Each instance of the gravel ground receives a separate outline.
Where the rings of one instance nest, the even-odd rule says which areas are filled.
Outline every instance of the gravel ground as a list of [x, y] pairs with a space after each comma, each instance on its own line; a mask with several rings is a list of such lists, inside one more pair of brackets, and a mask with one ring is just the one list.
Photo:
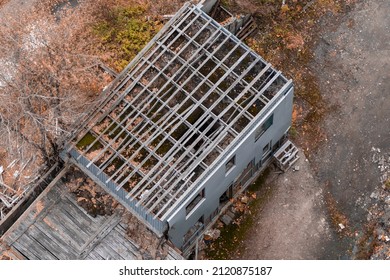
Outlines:
[[321, 69], [318, 75], [323, 96], [330, 104], [338, 106], [337, 110], [326, 119], [325, 128], [327, 132], [327, 143], [314, 157], [320, 181], [330, 181], [330, 190], [338, 200], [342, 210], [349, 214], [352, 223], [360, 223], [364, 217], [363, 213], [366, 207], [364, 200], [379, 183], [380, 172], [375, 164], [371, 160], [373, 147], [383, 149], [387, 148], [390, 143], [390, 131], [389, 127], [390, 115], [390, 19], [388, 12], [390, 8], [390, 2], [386, 0], [373, 0], [364, 2], [356, 7], [356, 11], [351, 12], [336, 30], [325, 34], [322, 41], [317, 48], [316, 69]]
[[[390, 4], [388, 0], [363, 1], [356, 6], [355, 10], [348, 14], [337, 28], [325, 33], [316, 53], [315, 69], [322, 69], [318, 74], [323, 97], [332, 105], [336, 105], [338, 109], [326, 118], [325, 127], [327, 134], [327, 142], [314, 157], [314, 165], [318, 172], [318, 179], [320, 183], [328, 185], [328, 190], [338, 203], [340, 211], [346, 215], [351, 229], [360, 232], [367, 221], [367, 210], [372, 204], [369, 196], [380, 184], [381, 173], [376, 164], [372, 162], [372, 147], [387, 150], [390, 144], [390, 36], [390, 18], [388, 14]], [[327, 256], [331, 258], [338, 258], [342, 252], [335, 251]], [[341, 251], [347, 251], [349, 247], [344, 247]]]

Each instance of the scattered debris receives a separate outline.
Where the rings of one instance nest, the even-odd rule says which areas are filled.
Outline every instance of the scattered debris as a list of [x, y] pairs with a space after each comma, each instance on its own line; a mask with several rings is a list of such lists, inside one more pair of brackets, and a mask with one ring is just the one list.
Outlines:
[[229, 225], [231, 224], [233, 220], [230, 216], [225, 214], [225, 216], [224, 214], [221, 218], [221, 220], [225, 225]]
[[390, 153], [381, 151], [381, 149], [373, 147], [372, 150], [373, 153], [371, 162], [376, 163], [381, 173], [380, 178], [381, 186], [370, 195], [370, 198], [375, 200], [374, 205], [369, 209], [369, 213], [367, 218], [375, 224], [374, 233], [376, 241], [374, 245], [373, 251], [370, 257], [371, 259], [380, 260], [390, 260], [390, 239], [389, 235], [390, 229]]
[[18, 159], [13, 160], [9, 165], [8, 165], [6, 169], [10, 169], [11, 168], [18, 162]]
[[221, 231], [218, 229], [210, 229], [206, 231], [205, 230], [204, 236], [204, 240], [207, 244], [208, 243], [217, 239], [220, 237]]
[[353, 236], [352, 228], [353, 227], [349, 226], [349, 221], [347, 217], [340, 209], [335, 198], [328, 191], [325, 195], [326, 206], [328, 211], [333, 225], [340, 234], [340, 235], [345, 236]]
[[93, 217], [100, 215], [102, 216], [107, 215], [111, 216], [118, 205], [118, 202], [105, 192], [95, 183], [89, 178], [84, 175], [78, 173], [81, 173], [74, 170], [76, 178], [69, 178], [65, 183], [71, 193], [75, 194], [77, 203], [90, 215]]
[[379, 195], [377, 191], [376, 191], [372, 193], [371, 192], [370, 198], [374, 199], [378, 199]]
[[249, 202], [249, 198], [246, 196], [244, 196], [241, 198], [241, 202], [245, 204], [247, 204]]

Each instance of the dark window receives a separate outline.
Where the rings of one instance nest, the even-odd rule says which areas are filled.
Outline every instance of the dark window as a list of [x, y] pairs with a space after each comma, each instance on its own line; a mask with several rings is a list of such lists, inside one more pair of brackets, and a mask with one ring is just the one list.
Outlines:
[[233, 197], [233, 183], [232, 183], [225, 192], [221, 195], [219, 199], [219, 203], [222, 204], [228, 201]]
[[236, 161], [235, 155], [226, 163], [225, 167], [226, 165], [226, 173], [228, 173], [235, 165], [235, 159]]
[[261, 136], [262, 135], [268, 130], [268, 128], [272, 126], [273, 122], [273, 113], [256, 131], [255, 134], [255, 141], [257, 141]]
[[205, 192], [203, 188], [202, 192], [201, 190], [198, 195], [190, 202], [186, 208], [186, 215], [188, 215], [199, 203], [205, 196]]
[[199, 236], [200, 233], [204, 227], [204, 216], [201, 216], [197, 222], [190, 228], [184, 236], [183, 239], [184, 243], [183, 247], [185, 247], [190, 244], [194, 241], [195, 237]]
[[269, 143], [263, 147], [263, 154], [267, 153], [269, 151], [270, 145]]
[[263, 151], [262, 160], [265, 160], [269, 158], [271, 154], [272, 146], [272, 141], [271, 141], [263, 147]]

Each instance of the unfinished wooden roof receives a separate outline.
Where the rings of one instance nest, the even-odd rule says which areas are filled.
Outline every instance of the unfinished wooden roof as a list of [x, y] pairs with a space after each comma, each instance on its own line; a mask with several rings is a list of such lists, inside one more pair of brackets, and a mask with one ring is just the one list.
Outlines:
[[[116, 260], [127, 259], [182, 259], [179, 253], [167, 244], [162, 245], [161, 241], [140, 222], [122, 207], [116, 208], [112, 215], [98, 215], [94, 217], [87, 213], [85, 209], [80, 206], [81, 199], [76, 197], [71, 191], [68, 183], [58, 179], [52, 185], [48, 187], [9, 230], [0, 238], [0, 259], [59, 259], [63, 260], [70, 259], [112, 259]], [[72, 185], [79, 185], [80, 181], [71, 174], [72, 178]], [[92, 192], [96, 191], [92, 185], [88, 185]]]
[[162, 221], [195, 189], [197, 185], [219, 162], [229, 150], [249, 128], [250, 124], [261, 118], [271, 100], [292, 84], [283, 76], [243, 43], [196, 6], [187, 3], [165, 26], [159, 33], [129, 65], [116, 80], [113, 87], [99, 107], [91, 114], [69, 146], [67, 150], [76, 163], [88, 169], [100, 183], [107, 185], [114, 191], [122, 191], [122, 198], [132, 204], [133, 209], [141, 208], [154, 219]]

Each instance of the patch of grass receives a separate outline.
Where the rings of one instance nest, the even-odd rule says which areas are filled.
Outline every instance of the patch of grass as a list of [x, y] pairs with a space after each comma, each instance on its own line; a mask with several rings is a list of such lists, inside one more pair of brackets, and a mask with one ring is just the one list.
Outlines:
[[146, 17], [148, 6], [144, 5], [134, 5], [136, 6], [113, 7], [104, 13], [104, 18], [93, 27], [93, 32], [99, 39], [101, 43], [101, 48], [112, 53], [114, 55], [112, 63], [118, 71], [122, 70], [143, 48], [155, 35], [163, 25], [160, 21], [151, 19]]
[[384, 185], [386, 190], [390, 190], [390, 179], [387, 179], [387, 180]]
[[229, 9], [230, 8], [232, 4], [230, 0], [221, 0], [220, 4], [224, 7]]
[[[79, 150], [83, 150], [87, 148], [90, 145], [96, 140], [96, 137], [91, 134], [92, 133], [87, 133], [76, 145], [76, 146]], [[94, 151], [102, 147], [102, 145], [98, 142], [97, 142], [91, 147], [90, 151]]]
[[293, 139], [295, 139], [299, 134], [296, 127], [295, 126], [291, 126], [291, 127], [289, 131], [289, 136]]

